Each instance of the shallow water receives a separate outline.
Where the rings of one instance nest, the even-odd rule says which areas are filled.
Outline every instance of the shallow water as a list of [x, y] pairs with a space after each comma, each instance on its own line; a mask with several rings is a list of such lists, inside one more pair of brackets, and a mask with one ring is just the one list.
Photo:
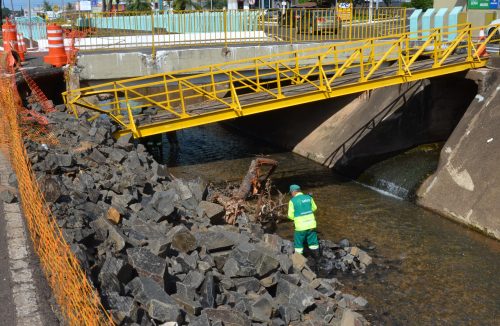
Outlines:
[[[356, 276], [336, 275], [345, 285], [344, 291], [365, 297], [369, 302], [369, 309], [364, 313], [375, 325], [500, 325], [500, 243], [403, 200], [382, 194], [359, 183], [339, 177], [326, 168], [301, 157], [233, 133], [216, 125], [178, 132], [180, 148], [177, 157], [168, 158], [171, 173], [178, 176], [201, 175], [213, 182], [238, 181], [243, 177], [252, 158], [257, 154], [266, 154], [279, 161], [279, 166], [273, 177], [274, 184], [283, 192], [291, 182], [300, 184], [306, 192], [312, 193], [319, 208], [317, 216], [320, 237], [337, 241], [345, 237], [362, 247], [376, 246], [371, 252], [375, 262], [365, 275]], [[293, 229], [291, 223], [281, 223], [277, 231], [284, 237], [292, 239]], [[408, 171], [415, 171], [411, 163], [418, 164], [418, 160], [402, 159]], [[390, 165], [397, 166], [397, 157], [390, 160]], [[169, 144], [164, 146], [165, 154], [169, 154]]]

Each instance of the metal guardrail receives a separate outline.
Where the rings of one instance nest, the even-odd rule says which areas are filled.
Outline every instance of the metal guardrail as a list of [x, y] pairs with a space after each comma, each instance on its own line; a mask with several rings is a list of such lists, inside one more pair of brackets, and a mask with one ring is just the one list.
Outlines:
[[[111, 50], [127, 48], [150, 48], [154, 51], [159, 48], [186, 46], [195, 46], [241, 44], [284, 43], [313, 42], [360, 39], [398, 34], [406, 32], [406, 8], [385, 8], [373, 9], [371, 16], [369, 8], [354, 8], [346, 14], [333, 8], [323, 9], [305, 9], [294, 8], [285, 10], [279, 9], [259, 10], [183, 11], [167, 11], [104, 13], [70, 13], [51, 22], [57, 22], [66, 30], [77, 31], [80, 36], [75, 45], [82, 51], [90, 51], [107, 49]], [[42, 24], [34, 24], [32, 28], [38, 38], [46, 37]], [[18, 23], [18, 29], [27, 30], [26, 21]]]
[[[137, 138], [273, 110], [314, 101], [461, 71], [486, 65], [487, 59], [481, 56], [490, 37], [483, 41], [475, 41], [472, 36], [479, 31], [466, 24], [428, 31], [429, 35], [413, 37], [407, 32], [392, 38], [374, 38], [361, 41], [354, 41], [259, 57], [209, 66], [179, 71], [117, 81], [69, 91], [62, 93], [66, 103], [77, 115], [77, 108], [84, 108], [107, 115], [122, 128], [116, 133], [117, 137], [131, 133]], [[109, 97], [109, 101], [96, 103], [95, 98], [103, 95]], [[159, 113], [152, 115], [145, 114], [151, 106], [156, 107]], [[447, 41], [449, 33], [456, 33], [457, 26], [460, 32], [453, 40]], [[388, 68], [386, 62], [392, 62]]]

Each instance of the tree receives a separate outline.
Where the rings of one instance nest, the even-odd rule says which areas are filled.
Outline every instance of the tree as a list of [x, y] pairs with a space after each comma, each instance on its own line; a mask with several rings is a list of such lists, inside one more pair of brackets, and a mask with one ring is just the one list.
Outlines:
[[421, 9], [425, 10], [433, 7], [433, 0], [411, 0], [411, 6], [417, 9]]
[[43, 4], [42, 5], [42, 9], [44, 12], [51, 11], [53, 10], [51, 5], [50, 4], [47, 0], [44, 0]]
[[200, 5], [195, 3], [191, 0], [174, 0], [173, 2], [173, 6], [174, 10], [184, 10], [193, 8], [198, 10], [202, 8], [201, 7]]
[[1, 11], [2, 13], [2, 18], [5, 18], [10, 16], [11, 14], [11, 10], [8, 8], [4, 7], [4, 9], [3, 7]]
[[71, 3], [67, 3], [66, 6], [66, 11], [71, 11], [75, 9], [73, 4]]
[[204, 10], [205, 9], [211, 9], [211, 5], [212, 5], [212, 9], [216, 10], [217, 9], [222, 9], [225, 7], [227, 7], [227, 0], [212, 0], [212, 4], [210, 1], [205, 2]]
[[150, 3], [144, 0], [129, 0], [126, 9], [130, 11], [150, 11], [151, 9]]

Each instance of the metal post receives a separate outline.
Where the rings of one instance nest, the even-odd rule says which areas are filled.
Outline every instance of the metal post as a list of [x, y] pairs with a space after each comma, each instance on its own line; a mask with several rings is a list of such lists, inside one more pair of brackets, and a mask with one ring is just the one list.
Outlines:
[[228, 46], [227, 41], [227, 9], [224, 9], [223, 13], [223, 17], [224, 33], [224, 47], [226, 50]]
[[29, 37], [29, 48], [32, 49], [33, 47], [33, 40], [32, 25], [32, 21], [31, 4], [31, 0], [28, 0], [28, 19]]
[[151, 14], [152, 32], [152, 59], [155, 60], [156, 60], [155, 42], [154, 37], [155, 39], [155, 27], [154, 16], [154, 12], [152, 9]]
[[373, 0], [370, 0], [369, 3], [369, 23], [372, 23], [373, 21]]

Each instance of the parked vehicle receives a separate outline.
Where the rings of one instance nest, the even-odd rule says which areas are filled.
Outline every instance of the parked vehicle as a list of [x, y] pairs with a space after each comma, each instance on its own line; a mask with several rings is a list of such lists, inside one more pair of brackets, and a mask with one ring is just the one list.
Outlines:
[[488, 36], [492, 34], [492, 33], [496, 33], [495, 34], [491, 39], [492, 42], [499, 42], [500, 40], [500, 31], [498, 28], [495, 32], [495, 28], [500, 25], [500, 19], [495, 19], [497, 20], [494, 20], [488, 25], [487, 30], [487, 34]]
[[292, 27], [292, 28], [297, 26], [297, 22], [301, 19], [301, 17], [309, 11], [313, 9], [318, 8], [318, 4], [315, 2], [304, 2], [306, 3], [298, 4], [293, 6], [282, 14], [280, 21], [279, 20], [280, 25]]
[[338, 34], [341, 28], [342, 24], [341, 20], [337, 19], [334, 10], [312, 10], [301, 16], [297, 23], [297, 33], [306, 33], [310, 34], [323, 33], [332, 33], [332, 32], [336, 35]]
[[265, 11], [265, 13], [260, 16], [259, 15], [259, 19], [263, 24], [270, 25], [275, 25], [279, 23], [281, 19], [282, 14], [280, 9], [270, 9]]

